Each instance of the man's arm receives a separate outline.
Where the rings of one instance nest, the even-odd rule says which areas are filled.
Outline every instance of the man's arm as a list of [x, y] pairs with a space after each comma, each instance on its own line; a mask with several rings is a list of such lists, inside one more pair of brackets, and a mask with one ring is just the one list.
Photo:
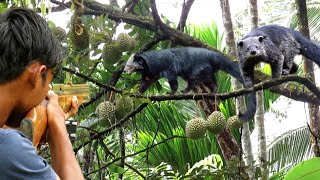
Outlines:
[[47, 96], [49, 100], [47, 107], [48, 127], [48, 131], [47, 138], [49, 145], [51, 154], [52, 162], [52, 166], [55, 171], [60, 178], [65, 180], [66, 179], [84, 179], [82, 172], [74, 154], [71, 142], [70, 142], [67, 131], [65, 125], [65, 119], [72, 115], [76, 113], [78, 108], [77, 99], [75, 98], [72, 99], [72, 106], [69, 112], [65, 113], [63, 111], [59, 106], [58, 101], [58, 96], [53, 91], [49, 91]]

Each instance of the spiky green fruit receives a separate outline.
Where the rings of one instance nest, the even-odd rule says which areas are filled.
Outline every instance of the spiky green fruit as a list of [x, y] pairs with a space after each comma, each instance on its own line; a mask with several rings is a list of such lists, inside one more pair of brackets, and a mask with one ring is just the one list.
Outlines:
[[187, 122], [186, 126], [185, 127], [186, 136], [190, 138], [195, 140], [200, 138], [204, 136], [207, 130], [206, 125], [206, 121], [201, 118], [196, 118]]
[[108, 43], [106, 43], [103, 48], [102, 55], [102, 57], [105, 63], [109, 65], [117, 63], [121, 58], [122, 54], [123, 53], [118, 50], [119, 45], [117, 43], [114, 42], [110, 43], [106, 44]]
[[136, 40], [133, 38], [131, 38], [130, 41], [130, 43], [128, 51], [130, 51], [134, 50], [137, 44]]
[[122, 52], [125, 52], [131, 49], [133, 45], [132, 42], [133, 44], [133, 38], [127, 34], [125, 33], [120, 33], [117, 38], [116, 41], [119, 45], [118, 50]]
[[214, 134], [218, 134], [219, 133], [225, 128], [226, 124], [226, 119], [224, 115], [219, 111], [214, 111], [213, 113], [209, 115], [206, 122], [209, 133], [210, 132]]
[[243, 124], [239, 119], [237, 115], [230, 117], [227, 122], [227, 124], [229, 128], [238, 129], [241, 127], [242, 127]]
[[134, 103], [132, 99], [128, 97], [124, 96], [126, 97], [122, 97], [116, 100], [115, 111], [115, 115], [118, 121], [119, 120], [121, 119], [131, 112], [134, 108]]
[[94, 31], [90, 32], [90, 44], [95, 47], [100, 44], [103, 43], [107, 43], [111, 42], [111, 40], [110, 36], [107, 32], [103, 31]]
[[76, 51], [81, 51], [87, 49], [89, 46], [89, 33], [85, 26], [84, 26], [81, 24], [73, 24], [70, 33], [70, 39], [72, 44]]
[[100, 120], [106, 122], [106, 126], [108, 127], [114, 124], [116, 119], [115, 116], [115, 107], [112, 102], [107, 101], [105, 101], [101, 103], [96, 107], [95, 113]]
[[66, 33], [64, 29], [60, 27], [54, 27], [51, 29], [53, 33], [57, 38], [60, 42], [64, 41], [66, 37]]

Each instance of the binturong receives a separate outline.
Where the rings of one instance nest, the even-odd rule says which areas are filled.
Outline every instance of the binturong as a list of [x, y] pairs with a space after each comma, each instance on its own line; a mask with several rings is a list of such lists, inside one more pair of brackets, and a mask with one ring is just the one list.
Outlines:
[[272, 78], [276, 78], [285, 75], [292, 74], [296, 73], [298, 69], [298, 65], [294, 61], [294, 57], [301, 54], [302, 55], [319, 65], [320, 65], [320, 46], [316, 43], [305, 37], [297, 31], [284, 27], [277, 25], [267, 25], [258, 28], [245, 35], [242, 39], [238, 41], [237, 45], [238, 53], [238, 59], [241, 67], [245, 82], [245, 87], [253, 87], [254, 71], [254, 66], [261, 62], [264, 62], [270, 64], [272, 71]]
[[[144, 93], [151, 85], [154, 82], [161, 78], [167, 78], [171, 89], [170, 94], [175, 94], [178, 88], [178, 84], [177, 77], [180, 76], [188, 83], [187, 87], [181, 93], [186, 93], [193, 89], [197, 84], [203, 84], [210, 89], [211, 93], [216, 93], [217, 87], [217, 82], [215, 78], [215, 74], [218, 70], [222, 70], [231, 75], [245, 86], [244, 79], [238, 64], [219, 53], [203, 48], [187, 47], [182, 48], [176, 48], [156, 50], [134, 54], [130, 57], [125, 66], [124, 71], [128, 73], [137, 72], [142, 74], [139, 90], [140, 93]], [[255, 92], [247, 94], [247, 110], [244, 114], [239, 114], [239, 119], [245, 121], [253, 118], [256, 108]]]
[[252, 85], [253, 78], [253, 74], [254, 66], [260, 62], [264, 62], [270, 64], [272, 71], [272, 77], [274, 78], [279, 77], [283, 75], [293, 74], [297, 72], [298, 68], [297, 63], [296, 65], [293, 58], [297, 55], [302, 55], [319, 65], [320, 65], [320, 47], [318, 44], [307, 38], [297, 31], [284, 27], [277, 25], [266, 25], [268, 26], [263, 26], [254, 30], [242, 38], [238, 43], [238, 56], [241, 68], [245, 79], [245, 83]]

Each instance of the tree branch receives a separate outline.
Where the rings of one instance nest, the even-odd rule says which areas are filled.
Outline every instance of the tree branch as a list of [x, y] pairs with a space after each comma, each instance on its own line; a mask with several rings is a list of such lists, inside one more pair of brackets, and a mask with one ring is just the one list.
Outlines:
[[181, 31], [185, 31], [184, 30], [186, 23], [187, 18], [192, 5], [194, 2], [194, 0], [186, 0], [186, 1], [184, 0], [182, 11], [180, 18], [180, 19], [177, 29]]
[[[109, 149], [105, 143], [104, 142], [102, 138], [99, 138], [100, 144], [102, 148], [103, 148], [105, 152], [109, 154], [114, 158], [116, 157]], [[140, 172], [132, 166], [125, 162], [124, 162], [126, 166], [138, 174], [141, 178], [146, 179], [146, 177]]]
[[88, 141], [85, 142], [78, 146], [79, 147], [74, 148], [74, 152], [76, 153], [83, 147], [88, 144], [92, 141], [104, 135], [109, 133], [116, 128], [119, 127], [126, 122], [132, 117], [138, 113], [144, 108], [148, 105], [148, 103], [144, 103], [141, 105], [133, 111], [125, 116], [125, 117], [118, 121], [116, 122], [118, 123], [114, 124], [108, 128], [103, 131], [96, 133], [93, 134]]
[[[320, 90], [308, 79], [304, 77], [300, 77], [296, 75], [288, 75], [290, 76], [285, 76], [278, 78], [271, 79], [267, 81], [261, 82], [248, 89], [241, 89], [231, 92], [219, 94], [206, 93], [194, 94], [185, 94], [153, 96], [133, 95], [131, 96], [138, 98], [146, 98], [152, 101], [180, 100], [186, 100], [190, 99], [195, 100], [208, 99], [212, 99], [216, 98], [222, 101], [231, 98], [236, 97], [252, 92], [260, 90], [265, 90], [283, 83], [290, 82], [297, 82], [303, 85], [297, 87], [297, 86], [291, 83], [290, 84], [295, 87], [295, 89], [287, 88], [283, 90], [283, 86], [276, 88], [280, 91], [276, 92], [290, 98], [299, 101], [311, 103], [316, 104], [320, 104]], [[304, 86], [308, 88], [310, 93], [305, 96], [306, 92], [306, 89], [303, 89]]]
[[[170, 140], [177, 138], [186, 138], [188, 137], [175, 135], [173, 136], [168, 138], [156, 144], [151, 145], [151, 146], [144, 149], [136, 152], [132, 154], [126, 155], [124, 158], [126, 158], [138, 155], [139, 154], [144, 152], [149, 151], [153, 148], [164, 143], [165, 143]], [[100, 168], [106, 168], [110, 165], [113, 164], [118, 161], [122, 159], [123, 157], [120, 157], [116, 158], [112, 161], [107, 163], [102, 167]], [[98, 172], [100, 170], [94, 170], [94, 171], [87, 173], [86, 176], [87, 176], [94, 173]]]
[[106, 85], [101, 83], [96, 80], [89, 77], [74, 70], [68, 68], [62, 67], [62, 70], [73, 74], [82, 78], [87, 81], [89, 81], [96, 84], [97, 85], [106, 89], [106, 90], [110, 90], [118, 93], [122, 93], [122, 91], [115, 88], [111, 86]]
[[[308, 89], [307, 89], [304, 83], [300, 81], [293, 82], [289, 83], [281, 84], [278, 86], [273, 86], [268, 89], [269, 91], [274, 93], [279, 94], [297, 101], [309, 103], [313, 104], [318, 105], [320, 104], [319, 99], [315, 93], [314, 92], [318, 93], [319, 89], [308, 79], [304, 77], [299, 77], [305, 79], [302, 81], [308, 81], [307, 84], [309, 84], [309, 87], [312, 86], [313, 92]], [[271, 78], [272, 77], [265, 74], [264, 74], [260, 71], [255, 71], [255, 82], [259, 82], [268, 80], [268, 82]], [[268, 88], [263, 88], [266, 89]]]
[[[108, 18], [115, 21], [123, 21], [129, 24], [135, 25], [140, 27], [145, 28], [151, 31], [156, 31], [156, 27], [154, 23], [150, 17], [143, 16], [139, 16], [125, 12], [123, 12], [121, 8], [117, 8], [109, 5], [102, 4], [92, 0], [84, 0], [83, 2], [84, 6], [94, 11], [97, 11], [97, 14], [94, 15], [103, 15], [101, 14], [107, 15]], [[86, 14], [86, 11], [83, 13]]]

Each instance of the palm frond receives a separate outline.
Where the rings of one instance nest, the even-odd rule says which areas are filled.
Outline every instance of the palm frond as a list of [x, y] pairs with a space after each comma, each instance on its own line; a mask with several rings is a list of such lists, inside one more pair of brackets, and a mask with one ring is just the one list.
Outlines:
[[289, 170], [300, 162], [306, 159], [313, 157], [313, 153], [312, 148], [310, 142], [310, 133], [308, 128], [309, 127], [305, 126], [288, 132], [272, 142], [267, 148], [268, 149], [268, 153], [269, 171], [271, 175], [284, 169], [284, 173], [288, 172]]

